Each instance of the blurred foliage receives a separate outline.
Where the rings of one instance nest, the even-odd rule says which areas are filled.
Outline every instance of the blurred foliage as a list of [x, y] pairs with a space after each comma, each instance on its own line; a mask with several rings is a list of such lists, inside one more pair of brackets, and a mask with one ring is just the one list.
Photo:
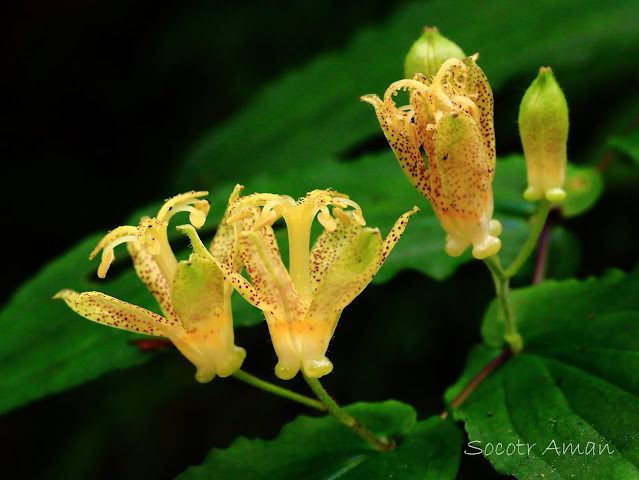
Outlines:
[[[239, 5], [201, 2], [29, 2], [5, 6], [7, 111], [11, 126], [4, 150], [9, 159], [1, 181], [11, 233], [19, 233], [9, 265], [15, 287], [42, 264], [74, 245], [16, 291], [1, 314], [0, 411], [18, 408], [0, 420], [0, 428], [13, 439], [5, 453], [18, 477], [51, 479], [174, 478], [189, 466], [204, 462], [209, 449], [216, 465], [237, 436], [273, 439], [285, 422], [294, 421], [282, 431], [293, 431], [310, 419], [293, 420], [303, 409], [224, 379], [203, 386], [193, 382], [193, 368], [175, 352], [142, 352], [127, 343], [134, 335], [88, 323], [49, 298], [61, 287], [102, 290], [128, 301], [151, 307], [153, 302], [130, 271], [124, 250], [106, 281], [99, 281], [86, 255], [108, 229], [157, 209], [158, 199], [195, 187], [211, 188], [212, 212], [201, 236], [210, 239], [233, 184], [245, 184], [248, 192], [271, 189], [298, 197], [311, 188], [334, 187], [359, 202], [369, 223], [385, 233], [400, 214], [417, 204], [423, 211], [411, 220], [404, 236], [373, 284], [346, 310], [330, 348], [335, 370], [326, 380], [327, 389], [342, 403], [396, 399], [414, 406], [422, 419], [438, 414], [444, 406], [439, 395], [458, 376], [470, 346], [479, 342], [479, 321], [493, 294], [487, 272], [467, 254], [455, 260], [442, 253], [443, 234], [426, 202], [409, 186], [388, 150], [371, 109], [357, 101], [360, 94], [380, 93], [401, 74], [404, 55], [424, 25], [436, 26], [468, 52], [477, 52], [494, 90], [499, 161], [495, 181], [496, 216], [504, 225], [502, 256], [507, 264], [524, 241], [534, 206], [521, 199], [525, 181], [516, 122], [521, 96], [541, 65], [551, 65], [570, 105], [571, 200], [554, 215], [547, 278], [600, 275], [612, 265], [630, 271], [639, 259], [634, 241], [639, 233], [639, 170], [635, 161], [637, 96], [639, 46], [638, 5], [633, 0], [506, 3], [494, 0], [478, 4], [465, 0], [452, 4], [444, 1], [343, 3], [310, 0], [273, 7], [253, 0]], [[536, 350], [511, 363], [482, 386], [465, 406], [477, 422], [467, 428], [474, 435], [491, 425], [483, 410], [504, 390], [488, 388], [501, 380], [524, 401], [565, 395], [575, 407], [558, 413], [587, 416], [593, 427], [609, 419], [611, 429], [626, 416], [605, 407], [598, 416], [580, 402], [584, 388], [603, 396], [624, 396], [586, 373], [592, 364], [570, 368], [552, 359], [585, 342], [637, 342], [635, 337], [615, 338], [614, 328], [632, 320], [637, 306], [622, 303], [633, 299], [635, 275], [586, 281], [550, 282], [515, 294], [523, 329], [538, 323], [540, 330], [523, 332]], [[237, 330], [238, 344], [248, 349], [247, 370], [272, 379], [273, 354], [263, 325]], [[502, 478], [480, 457], [462, 455], [457, 479]], [[262, 315], [237, 301], [236, 324], [259, 324]], [[610, 306], [582, 330], [570, 323], [593, 307]], [[481, 365], [494, 351], [480, 346], [464, 375]], [[280, 439], [240, 441], [242, 448], [275, 448]], [[530, 283], [534, 258], [513, 281], [517, 286]], [[572, 338], [556, 353], [541, 340]], [[615, 382], [626, 370], [607, 369], [603, 377]], [[493, 307], [486, 316], [485, 333], [496, 327]], [[536, 409], [515, 413], [533, 426]], [[618, 363], [628, 370], [634, 361], [630, 353]], [[512, 471], [512, 465], [496, 462], [498, 471]], [[175, 236], [183, 255], [189, 243]], [[573, 314], [560, 314], [568, 303]], [[546, 435], [541, 427], [529, 435]], [[625, 88], [610, 88], [618, 80]]]

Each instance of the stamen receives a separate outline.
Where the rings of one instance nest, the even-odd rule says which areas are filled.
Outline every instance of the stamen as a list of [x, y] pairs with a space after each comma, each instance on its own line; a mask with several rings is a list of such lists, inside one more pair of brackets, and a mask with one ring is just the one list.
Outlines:
[[242, 220], [249, 218], [253, 216], [252, 212], [248, 210], [244, 211], [234, 215], [229, 216], [229, 218], [225, 222], [229, 225]]
[[366, 222], [363, 216], [361, 208], [357, 203], [349, 199], [340, 197], [334, 199], [344, 204], [350, 206], [354, 208], [353, 213], [353, 217], [361, 226], [365, 226]]
[[98, 252], [119, 239], [119, 238], [131, 236], [137, 236], [138, 232], [138, 228], [131, 226], [122, 226], [113, 230], [103, 237], [101, 241], [98, 243], [89, 256], [89, 260], [92, 260], [96, 256]]
[[101, 258], [101, 262], [98, 268], [98, 278], [105, 278], [106, 275], [110, 266], [114, 260], [115, 256], [113, 251], [116, 246], [128, 242], [137, 242], [138, 240], [137, 235], [128, 235], [117, 238], [104, 247], [103, 253]]
[[475, 120], [478, 123], [480, 123], [480, 117], [479, 110], [477, 106], [473, 101], [466, 97], [458, 96], [452, 96], [451, 101], [455, 102], [461, 105], [462, 109], [467, 111]]
[[183, 205], [189, 205], [203, 201], [198, 198], [209, 194], [207, 191], [192, 191], [177, 195], [166, 200], [165, 203], [160, 210], [156, 218], [160, 221], [168, 221], [171, 216], [178, 211], [184, 211], [179, 208]]
[[324, 203], [320, 208], [320, 212], [317, 216], [317, 218], [320, 223], [327, 231], [331, 232], [335, 231], [336, 227], [337, 227], [336, 220], [331, 216], [327, 206]]
[[340, 208], [338, 207], [334, 207], [332, 211], [333, 216], [337, 218], [342, 224], [342, 225], [346, 227], [350, 225], [350, 219], [348, 215]]
[[148, 253], [152, 255], [159, 255], [161, 246], [160, 240], [162, 236], [166, 237], [166, 229], [168, 225], [168, 221], [160, 221], [157, 219], [151, 219], [144, 222], [141, 222], [138, 231], [138, 241], [142, 243]]
[[273, 224], [280, 216], [276, 211], [270, 210], [265, 217], [263, 214], [254, 224], [252, 230], [254, 231], [258, 231], [265, 227]]

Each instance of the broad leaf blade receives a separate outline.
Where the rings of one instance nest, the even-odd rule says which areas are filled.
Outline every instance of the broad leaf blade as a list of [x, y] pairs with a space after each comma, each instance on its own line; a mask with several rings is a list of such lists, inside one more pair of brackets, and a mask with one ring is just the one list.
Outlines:
[[[474, 391], [455, 413], [456, 418], [463, 420], [474, 447], [482, 447], [484, 455], [500, 441], [503, 445], [523, 443], [522, 453], [496, 455], [495, 451], [487, 457], [499, 472], [514, 475], [521, 479], [545, 478], [562, 479], [580, 478], [586, 470], [592, 478], [604, 479], [639, 478], [639, 387], [639, 298], [636, 294], [639, 288], [639, 271], [626, 275], [614, 271], [601, 278], [578, 281], [550, 282], [513, 292], [513, 303], [525, 345], [523, 353], [509, 360]], [[496, 334], [500, 329], [497, 309], [492, 306], [486, 316], [483, 332], [487, 343], [498, 344]], [[477, 357], [484, 362], [496, 352], [483, 346], [478, 350], [463, 376], [466, 380], [477, 371]], [[460, 381], [447, 394], [448, 402], [461, 389]]]
[[416, 413], [412, 407], [395, 401], [388, 401], [380, 404], [359, 403], [346, 408], [350, 413], [377, 434], [400, 438], [400, 443], [395, 450], [383, 453], [376, 453], [362, 440], [330, 416], [315, 418], [302, 416], [285, 426], [278, 437], [272, 441], [239, 439], [226, 450], [212, 450], [201, 466], [191, 467], [177, 478], [181, 480], [195, 480], [212, 478], [233, 480], [241, 478], [247, 480], [271, 478], [281, 480], [327, 480], [337, 478], [348, 480], [394, 478], [422, 480], [429, 477], [443, 480], [455, 478], [460, 456], [461, 433], [453, 424], [436, 417], [416, 423]]

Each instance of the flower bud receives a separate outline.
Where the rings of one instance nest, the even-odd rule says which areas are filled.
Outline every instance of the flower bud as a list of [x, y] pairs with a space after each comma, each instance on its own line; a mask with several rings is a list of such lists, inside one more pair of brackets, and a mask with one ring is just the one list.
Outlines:
[[566, 193], [563, 189], [566, 173], [566, 149], [569, 123], [567, 102], [563, 93], [555, 79], [550, 67], [541, 67], [539, 74], [525, 93], [519, 111], [519, 129], [527, 167], [528, 187], [524, 194], [525, 199], [531, 201], [539, 200], [544, 195], [550, 202], [560, 202], [566, 198]]
[[405, 78], [413, 78], [416, 73], [423, 73], [428, 79], [436, 74], [443, 63], [450, 58], [464, 59], [466, 56], [462, 49], [455, 43], [440, 34], [436, 27], [424, 27], [422, 36], [412, 45], [406, 57], [404, 66]]

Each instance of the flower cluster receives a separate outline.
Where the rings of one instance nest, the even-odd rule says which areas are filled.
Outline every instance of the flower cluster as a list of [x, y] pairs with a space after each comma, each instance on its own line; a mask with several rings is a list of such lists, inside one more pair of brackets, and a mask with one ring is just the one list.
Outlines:
[[[96, 247], [89, 258], [103, 252], [98, 274], [103, 279], [114, 259], [114, 247], [126, 242], [138, 276], [157, 300], [163, 316], [98, 292], [61, 291], [54, 297], [63, 299], [75, 312], [90, 320], [114, 327], [146, 334], [167, 337], [197, 368], [196, 379], [201, 382], [234, 374], [242, 365], [246, 352], [235, 345], [231, 307], [231, 294], [235, 289], [249, 302], [263, 311], [279, 361], [275, 369], [277, 376], [283, 379], [293, 378], [301, 368], [306, 376], [318, 378], [329, 373], [333, 367], [325, 354], [342, 311], [371, 281], [400, 237], [415, 208], [401, 216], [386, 239], [382, 239], [378, 229], [367, 227], [360, 207], [345, 195], [329, 190], [314, 190], [299, 200], [272, 194], [256, 194], [238, 197], [243, 187], [237, 185], [230, 197], [227, 210], [210, 247], [205, 247], [195, 230], [204, 224], [209, 208], [208, 202], [199, 198], [208, 192], [191, 192], [168, 199], [155, 218], [142, 220], [138, 226], [124, 226], [111, 231]], [[176, 227], [191, 238], [193, 251], [188, 260], [178, 262], [169, 244], [167, 230], [169, 220], [176, 212], [189, 211], [190, 224]], [[287, 224], [289, 245], [289, 269], [284, 266], [272, 227], [281, 216]], [[324, 229], [311, 249], [311, 227], [316, 217]], [[245, 267], [249, 280], [240, 274]]]
[[[404, 172], [417, 190], [429, 200], [435, 213], [447, 235], [445, 251], [452, 256], [459, 256], [472, 244], [472, 255], [480, 260], [498, 252], [502, 243], [497, 237], [501, 231], [501, 223], [492, 219], [493, 211], [492, 181], [495, 169], [495, 139], [493, 123], [493, 98], [490, 86], [474, 55], [463, 60], [449, 59], [443, 63], [432, 80], [418, 72], [413, 79], [398, 80], [388, 88], [382, 101], [377, 95], [365, 95], [360, 99], [373, 105], [384, 133]], [[398, 108], [392, 98], [401, 90], [409, 91], [409, 104]]]

